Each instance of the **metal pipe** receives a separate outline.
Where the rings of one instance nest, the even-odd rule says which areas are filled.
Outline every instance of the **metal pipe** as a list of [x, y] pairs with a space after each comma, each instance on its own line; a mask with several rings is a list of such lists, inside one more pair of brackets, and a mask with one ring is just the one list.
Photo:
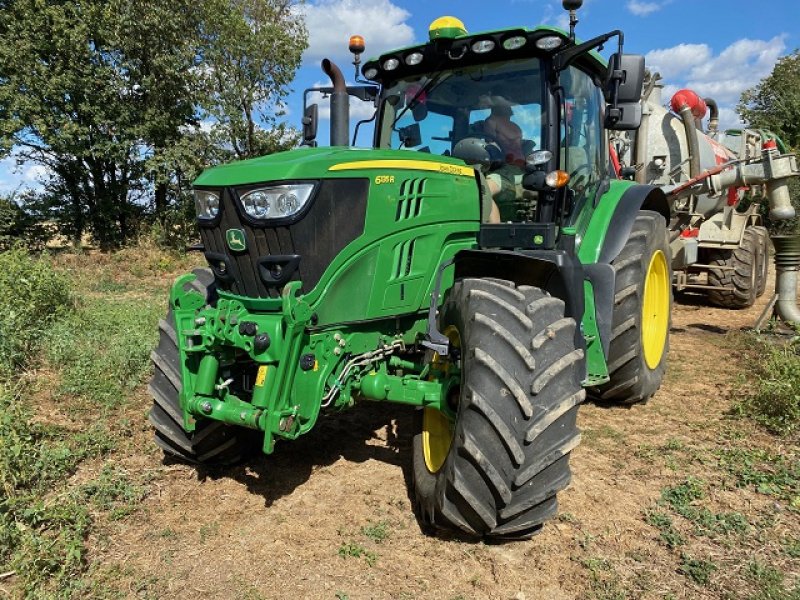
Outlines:
[[349, 146], [349, 96], [346, 89], [345, 79], [340, 69], [333, 62], [326, 58], [321, 63], [322, 69], [331, 80], [333, 85], [334, 90], [331, 94], [330, 101], [330, 142], [331, 146]]
[[685, 103], [680, 109], [680, 114], [683, 122], [687, 143], [688, 149], [690, 156], [689, 164], [690, 170], [690, 178], [694, 178], [700, 175], [700, 159], [698, 135], [695, 123], [695, 118], [690, 107]]
[[710, 112], [709, 122], [708, 127], [708, 134], [714, 135], [718, 132], [719, 114], [719, 109], [717, 104], [715, 100], [711, 98], [703, 98], [704, 101], [708, 107]]
[[800, 324], [800, 309], [797, 305], [797, 294], [798, 272], [800, 268], [800, 234], [789, 236], [772, 236], [772, 240], [775, 247], [776, 285], [777, 302], [775, 308], [777, 315], [784, 321]]

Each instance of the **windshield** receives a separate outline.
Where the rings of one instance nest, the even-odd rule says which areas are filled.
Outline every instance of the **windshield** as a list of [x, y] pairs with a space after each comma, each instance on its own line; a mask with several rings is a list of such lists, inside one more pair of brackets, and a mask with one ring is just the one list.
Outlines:
[[542, 79], [539, 59], [529, 58], [520, 60], [480, 65], [408, 78], [393, 83], [384, 90], [382, 117], [378, 133], [378, 147], [395, 149], [404, 148], [441, 155], [457, 155], [456, 146], [466, 138], [476, 138], [492, 143], [512, 161], [522, 160], [525, 154], [541, 146], [542, 132]]

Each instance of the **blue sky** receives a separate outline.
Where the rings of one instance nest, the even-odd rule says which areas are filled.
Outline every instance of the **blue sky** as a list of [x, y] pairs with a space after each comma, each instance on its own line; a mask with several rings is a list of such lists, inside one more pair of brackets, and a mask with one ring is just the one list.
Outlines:
[[[666, 102], [675, 90], [687, 85], [704, 96], [714, 97], [721, 106], [722, 126], [736, 126], [739, 120], [733, 109], [741, 92], [769, 74], [778, 58], [800, 48], [800, 0], [586, 0], [579, 13], [578, 36], [586, 39], [617, 27], [625, 32], [625, 51], [646, 54], [647, 63], [661, 72], [667, 85], [664, 96]], [[287, 103], [289, 109], [286, 119], [291, 125], [300, 126], [303, 88], [327, 82], [318, 65], [322, 57], [331, 57], [349, 78], [352, 74], [347, 45], [349, 35], [358, 33], [366, 38], [366, 56], [372, 56], [392, 48], [425, 41], [429, 23], [441, 15], [453, 15], [461, 19], [470, 31], [542, 24], [564, 25], [565, 15], [560, 0], [461, 0], [457, 2], [433, 0], [308, 0], [305, 7], [310, 43]], [[17, 165], [12, 157], [0, 162], [0, 195], [21, 187], [35, 187], [44, 170], [34, 165]], [[327, 140], [328, 120], [321, 120], [319, 140]], [[354, 117], [364, 117], [369, 109], [353, 105]], [[368, 143], [368, 135], [361, 134], [359, 142]]]

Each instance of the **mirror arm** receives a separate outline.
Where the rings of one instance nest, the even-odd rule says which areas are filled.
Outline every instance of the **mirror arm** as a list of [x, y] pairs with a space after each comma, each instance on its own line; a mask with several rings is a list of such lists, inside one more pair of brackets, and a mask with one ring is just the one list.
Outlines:
[[624, 33], [620, 30], [614, 30], [591, 39], [576, 46], [572, 46], [554, 54], [554, 69], [557, 71], [562, 71], [569, 67], [579, 56], [600, 46], [615, 36], [619, 38], [619, 51], [621, 54], [624, 41]]

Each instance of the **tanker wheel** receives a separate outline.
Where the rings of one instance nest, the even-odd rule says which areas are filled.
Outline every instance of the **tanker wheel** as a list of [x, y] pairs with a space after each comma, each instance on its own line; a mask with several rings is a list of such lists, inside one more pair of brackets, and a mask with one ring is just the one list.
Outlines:
[[452, 530], [466, 537], [499, 541], [529, 538], [557, 511], [556, 493], [568, 485], [571, 476], [568, 463], [570, 451], [579, 443], [580, 435], [576, 425], [577, 410], [585, 395], [580, 383], [584, 373], [583, 351], [575, 348], [575, 320], [564, 316], [564, 303], [535, 288], [492, 279], [467, 279], [457, 282], [450, 291], [441, 311], [440, 325], [457, 349], [450, 358], [461, 370], [460, 385], [452, 390], [450, 400], [456, 414], [454, 423], [437, 410], [428, 408], [417, 411], [417, 432], [413, 441], [413, 479], [418, 519], [427, 530]]
[[[152, 352], [153, 376], [148, 389], [154, 400], [149, 419], [154, 428], [155, 442], [167, 454], [183, 461], [195, 464], [220, 465], [235, 464], [244, 458], [252, 445], [253, 437], [251, 431], [230, 426], [218, 421], [198, 419], [194, 433], [186, 432], [183, 427], [183, 414], [180, 406], [179, 395], [182, 388], [179, 355], [174, 317], [171, 307], [164, 320], [159, 323], [160, 336], [158, 345]], [[212, 273], [207, 269], [195, 269], [196, 278], [190, 285], [206, 297], [208, 302], [214, 302], [216, 291]]]
[[709, 289], [708, 296], [711, 303], [724, 308], [740, 309], [749, 307], [753, 305], [757, 296], [758, 284], [758, 268], [760, 240], [752, 228], [747, 228], [744, 233], [739, 247], [732, 250], [715, 250], [710, 253], [708, 262], [711, 266], [708, 273], [708, 284], [718, 289]]
[[668, 350], [671, 307], [671, 291], [670, 252], [664, 219], [660, 214], [650, 211], [640, 211], [622, 250], [611, 264], [615, 272], [615, 290], [611, 337], [608, 354], [609, 382], [591, 389], [591, 395], [602, 402], [629, 404], [646, 401], [659, 389], [664, 375]]
[[758, 240], [758, 259], [756, 271], [756, 296], [759, 297], [763, 295], [766, 290], [769, 270], [769, 237], [767, 229], [762, 226], [754, 226], [750, 228], [755, 234]]

